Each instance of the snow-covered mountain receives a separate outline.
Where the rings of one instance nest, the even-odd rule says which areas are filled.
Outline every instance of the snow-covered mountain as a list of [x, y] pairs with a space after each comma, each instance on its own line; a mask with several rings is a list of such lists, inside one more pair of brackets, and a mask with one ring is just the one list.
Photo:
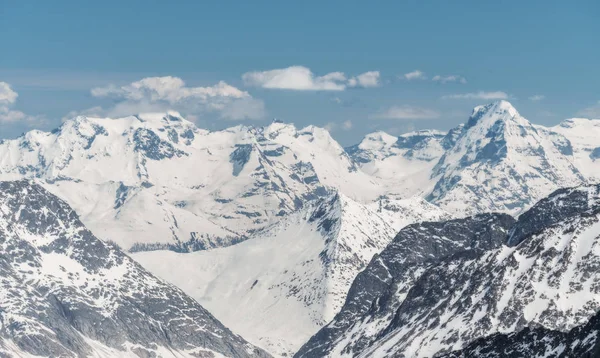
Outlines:
[[[323, 129], [311, 126], [301, 129], [277, 121], [265, 127], [238, 126], [219, 131], [202, 130], [176, 113], [139, 115], [116, 119], [76, 117], [50, 133], [31, 131], [16, 139], [0, 141], [0, 180], [33, 178], [72, 207], [92, 233], [101, 239], [114, 241], [154, 273], [176, 285], [207, 307], [218, 319], [256, 345], [278, 355], [293, 353], [312, 335], [333, 319], [298, 355], [311, 356], [306, 352], [367, 353], [368, 345], [379, 355], [385, 337], [397, 337], [397, 349], [426, 355], [430, 348], [405, 345], [409, 340], [416, 345], [431, 338], [424, 326], [453, 317], [445, 304], [438, 307], [408, 300], [417, 292], [430, 290], [421, 280], [465, 280], [466, 271], [477, 277], [473, 267], [499, 271], [490, 261], [499, 262], [515, 248], [499, 250], [512, 219], [506, 215], [488, 214], [441, 224], [428, 223], [403, 231], [388, 245], [401, 228], [414, 222], [448, 220], [448, 212], [457, 217], [496, 211], [518, 215], [555, 189], [599, 180], [596, 135], [599, 121], [574, 119], [551, 128], [530, 124], [506, 100], [475, 108], [467, 122], [445, 133], [428, 129], [395, 137], [382, 132], [372, 133], [355, 146], [344, 149]], [[411, 316], [412, 332], [398, 333], [394, 322], [407, 317], [390, 313], [403, 307], [405, 301], [416, 315], [439, 311], [442, 316]], [[449, 340], [439, 343], [448, 350], [461, 348], [479, 335], [448, 326], [437, 330], [462, 337], [461, 344]], [[517, 225], [508, 244], [519, 247], [533, 232], [519, 233]], [[508, 329], [495, 321], [484, 327], [488, 335]], [[549, 220], [537, 218], [529, 223], [544, 231]], [[459, 272], [447, 260], [454, 255], [463, 272]], [[434, 297], [453, 292], [453, 287], [446, 287]], [[377, 261], [381, 265], [372, 277], [368, 274]], [[452, 294], [466, 308], [467, 300]], [[393, 273], [394, 264], [404, 267]], [[465, 308], [460, 314], [473, 315]], [[520, 215], [526, 219], [532, 210]]]
[[2, 288], [0, 292], [0, 356], [5, 357], [191, 357], [268, 357], [265, 352], [253, 346], [226, 328], [194, 300], [175, 287], [153, 276], [114, 245], [99, 240], [80, 222], [76, 214], [66, 203], [36, 184], [24, 181], [0, 182], [0, 280]]
[[364, 268], [371, 258], [385, 247], [401, 227], [419, 221], [445, 219], [448, 215], [420, 198], [397, 200], [384, 197], [369, 205], [361, 204], [340, 193], [333, 193], [259, 233], [242, 243], [229, 247], [191, 253], [156, 251], [133, 254], [134, 258], [154, 273], [181, 288], [210, 310], [217, 318], [252, 342], [277, 355], [291, 355], [322, 326], [333, 318], [344, 303], [349, 286], [356, 275]]
[[546, 128], [529, 123], [505, 100], [477, 107], [467, 122], [446, 133], [430, 130], [419, 131], [395, 137], [381, 132], [372, 133], [357, 145], [344, 149], [324, 129], [310, 126], [299, 130], [290, 124], [275, 122], [265, 127], [239, 126], [212, 132], [198, 128], [175, 113], [138, 115], [118, 119], [79, 117], [67, 121], [51, 134], [33, 130], [14, 140], [0, 142], [0, 179], [39, 178], [46, 188], [67, 201], [77, 212], [88, 227], [100, 238], [110, 238], [127, 250], [136, 251], [166, 248], [178, 251], [189, 251], [225, 246], [245, 240], [254, 232], [266, 228], [315, 199], [335, 190], [361, 203], [368, 204], [382, 195], [419, 196], [459, 216], [489, 211], [520, 212], [555, 189], [597, 180], [598, 166], [596, 139], [599, 121], [569, 120], [557, 127]]
[[[404, 229], [380, 255], [375, 257], [354, 282], [345, 305], [337, 317], [309, 341], [298, 353], [298, 357], [326, 356], [359, 356], [430, 357], [437, 353], [463, 349], [477, 339], [498, 333], [507, 334], [517, 333], [527, 328], [541, 327], [548, 331], [566, 332], [587, 323], [600, 309], [599, 291], [600, 281], [597, 270], [600, 264], [600, 184], [570, 189], [560, 189], [525, 212], [513, 226], [510, 220], [491, 220], [479, 230], [473, 221], [482, 216], [446, 223], [417, 225]], [[461, 235], [471, 235], [479, 247], [475, 249], [468, 245], [453, 253], [439, 248], [463, 245]], [[405, 243], [422, 243], [415, 251]], [[550, 349], [557, 348], [549, 335], [547, 342]], [[421, 248], [434, 241], [424, 256]]]
[[32, 131], [15, 140], [3, 141], [0, 145], [0, 179], [37, 178], [45, 181], [47, 188], [68, 201], [94, 233], [102, 238], [110, 238], [126, 249], [140, 250], [166, 247], [182, 251], [224, 246], [246, 239], [250, 233], [275, 223], [282, 217], [301, 208], [306, 202], [323, 195], [332, 188], [338, 189], [354, 199], [369, 201], [381, 194], [377, 184], [366, 174], [358, 170], [341, 146], [333, 140], [326, 130], [311, 126], [299, 130], [290, 124], [275, 123], [263, 128], [238, 126], [221, 131], [211, 132], [198, 128], [175, 113], [165, 115], [147, 114], [117, 119], [78, 117], [68, 121], [51, 133]]
[[583, 184], [586, 179], [573, 164], [572, 147], [569, 141], [564, 137], [532, 124], [520, 115], [508, 101], [500, 101], [489, 105], [476, 107], [453, 146], [444, 154], [434, 169], [431, 176], [437, 179], [434, 190], [429, 194], [428, 199], [449, 211], [470, 214], [495, 211], [518, 213], [558, 188]]

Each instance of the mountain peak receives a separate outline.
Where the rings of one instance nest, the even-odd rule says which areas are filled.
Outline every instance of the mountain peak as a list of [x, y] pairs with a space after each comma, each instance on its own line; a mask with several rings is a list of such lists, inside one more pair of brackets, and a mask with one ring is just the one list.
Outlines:
[[515, 119], [529, 123], [528, 121], [523, 118], [512, 104], [505, 100], [499, 100], [486, 105], [481, 105], [474, 108], [465, 127], [466, 130], [477, 125], [486, 125], [484, 126], [492, 125], [499, 120], [506, 121]]
[[359, 144], [359, 148], [365, 150], [380, 150], [384, 148], [390, 147], [397, 142], [398, 138], [387, 133], [383, 131], [378, 131], [371, 133], [367, 134]]

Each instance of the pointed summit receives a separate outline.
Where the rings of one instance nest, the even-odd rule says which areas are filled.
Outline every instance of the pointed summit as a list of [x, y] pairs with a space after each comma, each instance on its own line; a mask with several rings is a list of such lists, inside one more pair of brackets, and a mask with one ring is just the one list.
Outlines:
[[505, 100], [501, 100], [488, 104], [475, 107], [464, 129], [468, 129], [478, 125], [488, 126], [493, 124], [498, 121], [517, 120], [528, 123], [519, 113], [511, 103]]

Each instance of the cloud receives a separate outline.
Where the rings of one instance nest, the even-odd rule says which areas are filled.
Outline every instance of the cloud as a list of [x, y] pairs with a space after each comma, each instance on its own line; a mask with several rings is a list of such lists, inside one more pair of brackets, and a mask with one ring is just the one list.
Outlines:
[[577, 115], [589, 118], [596, 119], [600, 119], [600, 102], [599, 100], [596, 104], [589, 107], [583, 109], [578, 112], [577, 111]]
[[220, 118], [232, 120], [255, 119], [264, 118], [266, 114], [265, 106], [263, 101], [251, 98], [246, 98], [244, 99], [238, 100], [231, 103], [231, 105], [227, 106], [221, 110]]
[[92, 88], [91, 93], [94, 97], [113, 98], [117, 103], [111, 108], [101, 111], [105, 116], [122, 116], [145, 112], [165, 112], [169, 110], [175, 110], [192, 117], [208, 112], [214, 112], [219, 113], [220, 118], [236, 120], [249, 119], [260, 119], [265, 117], [264, 103], [260, 100], [254, 98], [247, 92], [241, 90], [222, 81], [212, 86], [200, 87], [188, 87], [181, 78], [169, 76], [163, 77], [148, 77], [123, 86], [110, 85], [102, 87]]
[[403, 77], [407, 80], [422, 80], [427, 79], [424, 73], [425, 72], [423, 72], [419, 70], [415, 70], [415, 71], [410, 72], [403, 75]]
[[387, 109], [373, 115], [369, 118], [376, 119], [387, 119], [410, 120], [436, 119], [440, 117], [440, 113], [435, 110], [423, 108], [404, 105], [402, 106], [393, 106]]
[[42, 121], [44, 118], [41, 116], [37, 116], [29, 115], [23, 112], [16, 110], [12, 108], [18, 97], [18, 93], [12, 89], [8, 83], [4, 82], [0, 82], [0, 122], [9, 123], [24, 122], [33, 123]]
[[348, 79], [343, 72], [333, 72], [320, 76], [316, 76], [309, 68], [302, 66], [292, 66], [286, 68], [263, 71], [256, 71], [244, 73], [242, 76], [245, 85], [270, 89], [298, 90], [303, 91], [342, 91], [349, 87], [376, 87], [380, 85], [380, 75], [379, 71], [369, 71]]
[[15, 91], [13, 91], [11, 87], [8, 83], [4, 82], [0, 82], [0, 105], [7, 105], [15, 103], [16, 99], [17, 99], [18, 95]]
[[369, 71], [352, 78], [348, 82], [348, 87], [358, 87], [369, 88], [376, 87], [380, 86], [380, 71]]
[[342, 127], [344, 130], [348, 130], [352, 129], [353, 125], [352, 121], [348, 120], [347, 120], [342, 123]]
[[331, 132], [335, 130], [337, 126], [337, 124], [333, 122], [329, 122], [325, 124], [323, 128], [327, 130], [329, 132]]
[[467, 80], [463, 77], [458, 75], [449, 75], [445, 76], [437, 75], [432, 78], [432, 81], [444, 84], [452, 82], [458, 82], [456, 83], [466, 84]]
[[545, 97], [544, 95], [534, 95], [530, 97], [529, 96], [529, 100], [534, 101], [540, 101], [546, 98]]
[[485, 100], [504, 99], [508, 99], [510, 96], [506, 93], [501, 91], [496, 91], [488, 92], [480, 91], [475, 93], [468, 93], [462, 94], [446, 95], [441, 98], [443, 99], [480, 99]]

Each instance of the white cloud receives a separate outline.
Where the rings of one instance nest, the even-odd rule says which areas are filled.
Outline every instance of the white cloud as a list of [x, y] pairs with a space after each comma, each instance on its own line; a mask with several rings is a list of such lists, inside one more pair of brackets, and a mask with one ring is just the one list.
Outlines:
[[445, 76], [437, 75], [432, 78], [432, 81], [441, 83], [442, 84], [453, 82], [461, 83], [462, 84], [466, 84], [467, 80], [463, 77], [458, 75], [449, 75]]
[[504, 99], [508, 99], [510, 96], [506, 93], [501, 91], [496, 91], [488, 92], [480, 91], [475, 93], [468, 93], [462, 94], [446, 95], [441, 98], [443, 99], [480, 99], [485, 100]]
[[370, 117], [373, 119], [387, 119], [410, 120], [435, 119], [440, 117], [440, 113], [435, 110], [424, 108], [404, 105], [402, 106], [393, 106], [385, 110], [375, 114]]
[[534, 101], [540, 101], [546, 98], [545, 97], [544, 95], [534, 95], [530, 97], [529, 96], [529, 100]]
[[272, 89], [305, 90], [322, 90], [341, 91], [345, 89], [346, 76], [340, 72], [333, 72], [319, 77], [314, 75], [310, 69], [302, 66], [292, 66], [287, 68], [264, 71], [256, 71], [243, 74], [242, 79], [246, 85]]
[[600, 119], [600, 101], [598, 101], [595, 105], [585, 108], [576, 113], [579, 114], [577, 115], [593, 119]]
[[34, 116], [26, 114], [21, 111], [16, 110], [12, 109], [12, 107], [16, 101], [18, 93], [14, 91], [8, 83], [4, 82], [0, 82], [0, 122], [10, 123], [21, 122], [27, 122], [31, 123], [38, 122], [43, 120], [43, 116]]
[[380, 75], [379, 71], [369, 71], [348, 79], [343, 72], [333, 72], [320, 76], [316, 76], [309, 68], [302, 66], [292, 66], [286, 68], [263, 71], [256, 71], [244, 73], [242, 76], [245, 85], [273, 89], [295, 90], [308, 91], [342, 91], [349, 87], [376, 87], [380, 85]]
[[188, 87], [181, 78], [169, 76], [163, 77], [150, 77], [122, 86], [109, 85], [104, 87], [93, 88], [90, 93], [96, 97], [110, 97], [118, 101], [112, 108], [102, 111], [105, 116], [122, 116], [145, 112], [165, 112], [169, 110], [179, 111], [192, 118], [196, 118], [200, 114], [207, 112], [218, 112], [221, 118], [238, 120], [245, 119], [259, 119], [265, 117], [264, 103], [260, 100], [255, 99], [247, 92], [241, 90], [222, 81], [212, 86], [202, 87]]
[[410, 72], [403, 75], [403, 77], [407, 80], [422, 80], [426, 79], [425, 73], [419, 70], [415, 70], [415, 71]]
[[380, 86], [380, 71], [369, 71], [352, 78], [348, 80], [348, 87], [360, 87], [367, 88], [376, 87]]
[[8, 105], [9, 104], [13, 104], [16, 100], [18, 96], [18, 94], [14, 91], [13, 91], [11, 87], [8, 83], [4, 82], [0, 82], [0, 104]]
[[347, 120], [342, 123], [342, 127], [344, 130], [348, 130], [352, 129], [353, 125], [352, 121], [348, 120]]

